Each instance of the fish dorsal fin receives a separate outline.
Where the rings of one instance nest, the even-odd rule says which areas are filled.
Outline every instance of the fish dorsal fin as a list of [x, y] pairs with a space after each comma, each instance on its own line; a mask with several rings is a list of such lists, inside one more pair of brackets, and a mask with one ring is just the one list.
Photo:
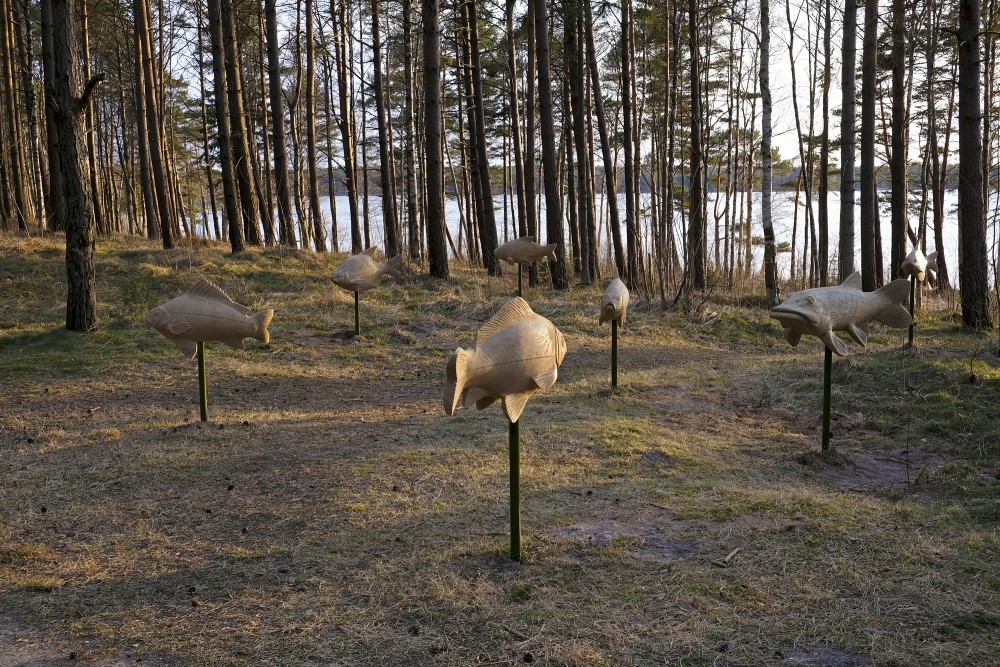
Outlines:
[[514, 423], [518, 421], [529, 398], [534, 394], [534, 389], [529, 391], [505, 396], [502, 403], [503, 411], [510, 423]]
[[503, 305], [499, 311], [477, 331], [476, 346], [480, 347], [499, 331], [512, 323], [536, 315], [525, 300], [520, 297], [515, 297]]
[[860, 271], [855, 271], [843, 281], [840, 286], [860, 290], [862, 289], [862, 277]]
[[370, 257], [374, 258], [378, 248], [373, 246], [366, 249], [361, 253], [360, 254], [369, 256]]
[[536, 237], [534, 236], [523, 236], [518, 239], [519, 241], [523, 241], [533, 243], [537, 242], [536, 241]]
[[206, 279], [202, 279], [193, 287], [189, 294], [220, 302], [230, 306], [246, 315], [250, 314], [250, 309], [236, 303], [220, 288]]

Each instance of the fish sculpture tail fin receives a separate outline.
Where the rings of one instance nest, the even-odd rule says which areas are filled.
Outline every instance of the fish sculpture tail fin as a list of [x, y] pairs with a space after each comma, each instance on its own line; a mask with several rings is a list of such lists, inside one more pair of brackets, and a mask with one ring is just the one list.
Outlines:
[[443, 398], [444, 410], [450, 416], [454, 415], [463, 393], [466, 380], [466, 368], [469, 352], [461, 348], [456, 348], [448, 363], [447, 370], [447, 382], [445, 386]]
[[908, 311], [902, 304], [909, 299], [909, 280], [901, 278], [893, 281], [874, 292], [885, 300], [886, 304], [874, 318], [887, 325], [896, 328], [904, 328], [910, 326], [913, 321]]
[[939, 270], [937, 262], [938, 252], [934, 251], [926, 256], [927, 265], [926, 269], [935, 273]]
[[545, 252], [544, 256], [548, 258], [552, 261], [556, 261], [556, 252], [557, 244], [555, 243], [544, 245]]
[[405, 276], [405, 269], [401, 255], [397, 254], [397, 255], [385, 262], [381, 267], [384, 272], [398, 279], [403, 279]]
[[255, 314], [252, 319], [254, 327], [252, 337], [266, 345], [269, 343], [270, 336], [267, 328], [273, 317], [273, 309], [266, 309]]

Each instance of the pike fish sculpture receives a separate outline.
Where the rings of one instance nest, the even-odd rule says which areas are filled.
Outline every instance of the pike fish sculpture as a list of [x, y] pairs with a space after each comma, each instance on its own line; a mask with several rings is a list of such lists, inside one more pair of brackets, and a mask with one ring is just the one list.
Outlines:
[[195, 356], [198, 342], [219, 341], [234, 349], [245, 349], [244, 338], [253, 338], [265, 344], [269, 343], [269, 332], [267, 328], [273, 317], [273, 309], [267, 309], [252, 315], [250, 309], [236, 303], [221, 289], [209, 281], [202, 279], [187, 293], [150, 310], [145, 319], [148, 324], [170, 340], [188, 357]]
[[928, 277], [933, 280], [938, 269], [937, 260], [938, 253], [935, 251], [925, 256], [920, 249], [915, 247], [906, 257], [903, 261], [901, 266], [901, 270], [904, 275], [915, 277], [917, 281], [924, 282]]
[[362, 292], [376, 287], [384, 275], [388, 274], [400, 279], [405, 276], [401, 255], [397, 255], [383, 263], [376, 262], [374, 256], [377, 251], [376, 247], [370, 247], [362, 252], [347, 259], [336, 269], [332, 275], [333, 282], [344, 289], [355, 292]]
[[600, 306], [599, 324], [617, 320], [619, 327], [623, 327], [625, 323], [630, 296], [627, 288], [616, 271], [613, 278], [608, 282], [601, 299]]
[[902, 304], [909, 296], [909, 282], [904, 278], [895, 280], [874, 292], [863, 292], [861, 274], [856, 271], [840, 285], [808, 289], [790, 294], [784, 302], [770, 310], [770, 317], [781, 322], [785, 339], [793, 346], [797, 345], [803, 333], [819, 337], [828, 349], [840, 356], [848, 355], [848, 346], [833, 332], [844, 331], [856, 342], [864, 348], [868, 336], [859, 326], [874, 319], [894, 328], [907, 328], [912, 322], [912, 318]]
[[532, 264], [546, 258], [555, 261], [556, 244], [541, 245], [535, 242], [535, 236], [525, 236], [502, 244], [495, 249], [494, 254], [497, 259], [512, 264], [520, 264], [526, 268]]
[[457, 348], [447, 363], [447, 380], [443, 398], [445, 413], [453, 415], [459, 406], [474, 404], [477, 409], [481, 410], [501, 400], [504, 414], [511, 424], [517, 422], [528, 400], [535, 392], [553, 387], [557, 379], [557, 370], [565, 357], [566, 347], [563, 335], [549, 320], [533, 312], [527, 302], [519, 296], [506, 303], [477, 333], [474, 349]]

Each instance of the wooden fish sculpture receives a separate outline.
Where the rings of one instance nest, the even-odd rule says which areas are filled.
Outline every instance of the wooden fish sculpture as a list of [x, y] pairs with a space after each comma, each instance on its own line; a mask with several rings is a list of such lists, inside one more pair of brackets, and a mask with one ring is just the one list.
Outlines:
[[535, 236], [526, 236], [505, 243], [497, 247], [494, 252], [495, 257], [499, 260], [514, 264], [520, 264], [527, 268], [532, 264], [546, 258], [555, 261], [556, 244], [541, 245], [535, 242]]
[[377, 248], [371, 247], [356, 255], [349, 257], [333, 272], [332, 279], [335, 284], [349, 291], [362, 292], [376, 287], [384, 275], [388, 274], [400, 279], [405, 276], [401, 255], [397, 255], [384, 263], [378, 263], [374, 259]]
[[613, 277], [607, 284], [601, 299], [600, 306], [599, 324], [617, 320], [619, 327], [623, 327], [625, 323], [630, 297], [628, 289], [616, 271]]
[[145, 319], [148, 324], [173, 342], [185, 355], [192, 357], [196, 354], [198, 342], [219, 341], [234, 349], [245, 349], [244, 338], [253, 338], [265, 344], [269, 343], [269, 332], [267, 328], [273, 317], [273, 309], [263, 310], [252, 316], [250, 309], [236, 303], [218, 287], [209, 281], [202, 279], [187, 293], [150, 310]]
[[804, 333], [818, 336], [830, 350], [841, 356], [847, 355], [848, 348], [845, 342], [833, 333], [837, 331], [846, 331], [855, 342], [864, 347], [867, 341], [867, 336], [858, 325], [875, 319], [895, 328], [904, 328], [912, 324], [912, 318], [901, 304], [908, 299], [909, 281], [904, 278], [897, 279], [874, 292], [863, 292], [861, 274], [856, 271], [840, 285], [808, 289], [790, 294], [786, 300], [770, 310], [770, 317], [776, 319], [782, 324], [784, 337], [792, 346], [796, 346]]
[[935, 275], [938, 270], [937, 261], [937, 250], [925, 256], [919, 248], [914, 248], [907, 256], [902, 263], [901, 268], [902, 273], [906, 276], [914, 276], [920, 282], [924, 282], [928, 277], [934, 279]]
[[564, 337], [549, 320], [535, 313], [524, 299], [517, 296], [506, 303], [477, 333], [474, 349], [457, 348], [449, 360], [447, 367], [447, 383], [443, 395], [445, 412], [452, 416], [458, 407], [473, 403], [480, 411], [500, 399], [505, 416], [512, 423], [518, 421], [527, 401], [536, 391], [550, 388], [556, 381], [558, 368], [564, 359], [566, 348]]

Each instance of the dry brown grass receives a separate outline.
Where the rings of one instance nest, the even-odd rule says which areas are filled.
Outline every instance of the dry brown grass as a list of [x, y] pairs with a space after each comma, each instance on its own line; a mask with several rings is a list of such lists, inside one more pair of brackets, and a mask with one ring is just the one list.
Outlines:
[[[570, 348], [555, 388], [531, 401], [522, 420], [524, 562], [508, 560], [507, 426], [497, 408], [447, 418], [440, 408], [445, 359], [456, 345], [470, 346], [476, 329], [510, 293], [516, 278], [488, 279], [463, 267], [447, 285], [417, 277], [363, 295], [363, 338], [353, 339], [352, 299], [327, 280], [339, 258], [274, 250], [233, 257], [217, 246], [165, 252], [139, 242], [99, 244], [101, 329], [85, 336], [61, 330], [61, 251], [56, 240], [1, 238], [0, 294], [8, 305], [0, 335], [0, 400], [0, 612], [71, 646], [86, 639], [92, 656], [122, 654], [179, 665], [778, 665], [783, 664], [992, 665], [1000, 653], [998, 425], [994, 416], [1000, 370], [983, 360], [989, 347], [957, 332], [947, 317], [930, 318], [918, 333], [918, 353], [899, 351], [906, 334], [885, 331], [835, 365], [834, 430], [841, 457], [819, 457], [820, 343], [810, 338], [792, 351], [763, 311], [718, 302], [709, 318], [689, 319], [637, 303], [621, 341], [621, 390], [608, 387], [608, 332], [596, 325], [598, 287], [531, 291], [526, 298], [564, 331]], [[204, 276], [253, 308], [275, 307], [271, 345], [238, 352], [209, 344], [210, 422], [198, 422], [196, 366], [141, 321], [146, 309], [178, 294]], [[977, 383], [967, 382], [970, 363], [977, 363]]]

